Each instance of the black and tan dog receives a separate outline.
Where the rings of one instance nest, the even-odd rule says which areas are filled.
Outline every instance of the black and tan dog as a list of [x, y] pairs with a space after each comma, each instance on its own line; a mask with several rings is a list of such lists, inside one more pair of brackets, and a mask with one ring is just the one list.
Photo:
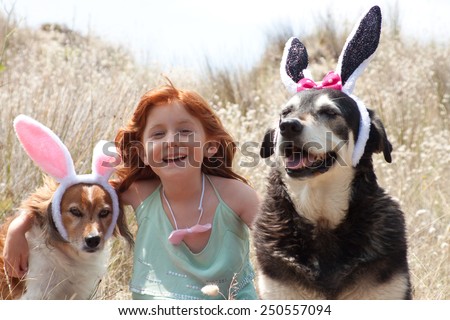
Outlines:
[[411, 288], [407, 257], [407, 248], [404, 216], [398, 204], [378, 186], [371, 155], [382, 151], [387, 162], [391, 162], [391, 147], [380, 119], [358, 99], [351, 95], [355, 81], [373, 54], [378, 45], [381, 25], [381, 15], [379, 7], [373, 7], [361, 20], [349, 38], [341, 55], [336, 72], [329, 74], [320, 85], [305, 77], [308, 59], [305, 47], [295, 38], [290, 39], [286, 46], [281, 66], [282, 78], [287, 87], [298, 91], [286, 104], [280, 115], [279, 125], [267, 132], [261, 150], [261, 157], [275, 156], [277, 164], [270, 173], [266, 196], [261, 211], [256, 220], [253, 233], [258, 265], [258, 287], [261, 298], [266, 299], [411, 299]]

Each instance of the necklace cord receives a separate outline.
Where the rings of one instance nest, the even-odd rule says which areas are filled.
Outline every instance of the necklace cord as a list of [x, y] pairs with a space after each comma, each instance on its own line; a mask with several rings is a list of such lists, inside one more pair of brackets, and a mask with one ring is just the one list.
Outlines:
[[[203, 215], [203, 201], [205, 189], [205, 175], [203, 172], [202, 177], [202, 190], [200, 199], [199, 204], [198, 210], [200, 211], [199, 217], [197, 222], [197, 226], [199, 224], [201, 219]], [[172, 208], [166, 196], [163, 187], [162, 194], [164, 199], [168, 207], [175, 225], [175, 229], [178, 230], [179, 230], [177, 222]]]

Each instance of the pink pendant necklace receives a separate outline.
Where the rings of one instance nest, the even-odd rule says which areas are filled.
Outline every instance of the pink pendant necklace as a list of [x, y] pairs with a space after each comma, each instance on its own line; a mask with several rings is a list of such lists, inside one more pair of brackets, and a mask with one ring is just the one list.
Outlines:
[[199, 224], [203, 214], [203, 200], [205, 188], [205, 176], [206, 175], [202, 174], [202, 190], [198, 209], [200, 213], [199, 212], [199, 217], [197, 223], [193, 226], [189, 228], [185, 228], [179, 229], [177, 223], [174, 213], [167, 198], [163, 188], [162, 194], [165, 201], [168, 207], [175, 225], [175, 230], [171, 232], [168, 238], [169, 242], [174, 245], [179, 245], [183, 240], [186, 235], [194, 233], [202, 233], [207, 231], [211, 229], [211, 224], [209, 223], [202, 225]]

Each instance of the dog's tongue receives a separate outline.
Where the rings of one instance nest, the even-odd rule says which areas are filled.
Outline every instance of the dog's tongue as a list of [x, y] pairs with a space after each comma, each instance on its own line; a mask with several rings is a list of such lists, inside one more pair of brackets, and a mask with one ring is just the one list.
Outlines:
[[305, 167], [310, 166], [315, 162], [312, 160], [308, 159], [308, 157], [304, 157], [301, 153], [295, 153], [285, 159], [285, 165], [287, 169], [290, 169], [294, 170], [303, 168]]

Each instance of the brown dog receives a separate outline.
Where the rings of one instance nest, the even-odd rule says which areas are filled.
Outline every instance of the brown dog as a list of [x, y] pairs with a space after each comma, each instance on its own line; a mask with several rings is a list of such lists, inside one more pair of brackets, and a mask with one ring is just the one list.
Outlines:
[[[109, 254], [108, 241], [105, 241], [105, 235], [112, 222], [112, 201], [110, 195], [100, 185], [80, 183], [69, 187], [64, 194], [61, 201], [61, 212], [63, 224], [68, 234], [68, 241], [63, 239], [56, 228], [51, 213], [51, 201], [58, 184], [50, 178], [45, 178], [43, 186], [39, 188], [22, 203], [18, 213], [25, 212], [34, 216], [34, 223], [30, 231], [26, 235], [30, 247], [29, 266], [29, 271], [24, 279], [9, 278], [5, 273], [4, 262], [2, 254], [7, 229], [13, 217], [9, 218], [1, 228], [0, 239], [0, 299], [88, 299], [93, 293], [102, 276], [106, 271]], [[127, 226], [123, 210], [120, 210], [119, 218], [114, 233], [116, 235], [121, 234], [131, 244], [133, 240]]]
[[[131, 244], [132, 238], [127, 228], [117, 193], [108, 181], [114, 171], [118, 159], [117, 154], [108, 151], [109, 141], [99, 141], [93, 150], [91, 174], [76, 175], [72, 158], [67, 148], [54, 132], [37, 121], [24, 115], [19, 115], [14, 121], [14, 128], [19, 141], [30, 158], [47, 174], [56, 180], [44, 179], [44, 184], [21, 205], [19, 214], [33, 215], [33, 224], [26, 233], [30, 250], [28, 272], [24, 283], [7, 277], [6, 271], [0, 279], [2, 298], [43, 299], [88, 299], [92, 294], [101, 277], [106, 270], [109, 251], [106, 242], [114, 234], [121, 233]], [[4, 226], [1, 245], [4, 246], [4, 235], [8, 227]], [[12, 266], [5, 266], [2, 256], [3, 270], [8, 269]]]

